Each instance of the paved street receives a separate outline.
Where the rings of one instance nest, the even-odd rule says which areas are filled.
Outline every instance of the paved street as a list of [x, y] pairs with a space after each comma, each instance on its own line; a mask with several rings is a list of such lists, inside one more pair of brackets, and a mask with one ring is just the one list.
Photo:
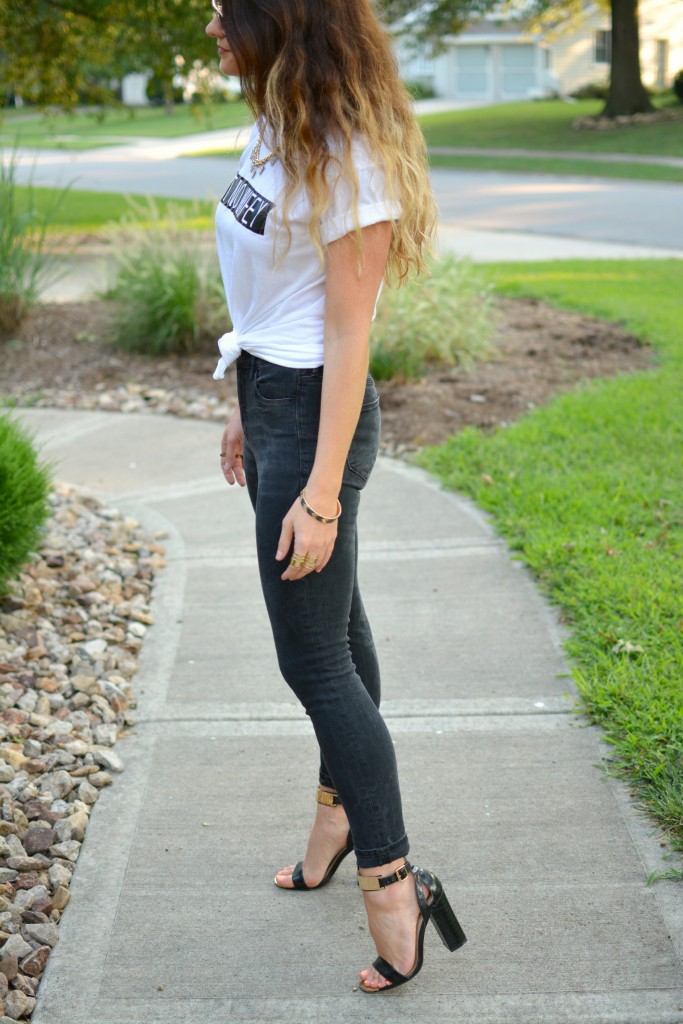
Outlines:
[[[442, 224], [458, 230], [526, 234], [573, 241], [635, 247], [645, 256], [672, 251], [683, 255], [680, 226], [683, 222], [683, 186], [675, 183], [477, 171], [433, 170], [432, 175]], [[50, 186], [72, 182], [74, 188], [95, 191], [124, 192], [134, 195], [147, 194], [177, 198], [218, 199], [238, 166], [234, 158], [178, 156], [201, 148], [234, 147], [246, 142], [246, 130], [230, 130], [171, 140], [137, 140], [134, 145], [78, 152], [45, 151], [23, 154], [18, 176], [25, 181], [32, 174], [35, 185]]]

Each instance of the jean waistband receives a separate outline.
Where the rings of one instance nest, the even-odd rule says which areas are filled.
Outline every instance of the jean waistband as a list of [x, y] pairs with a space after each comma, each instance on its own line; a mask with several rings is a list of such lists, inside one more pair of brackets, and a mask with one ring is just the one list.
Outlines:
[[315, 367], [295, 367], [287, 366], [267, 360], [262, 357], [256, 356], [243, 349], [237, 359], [235, 364], [237, 371], [243, 373], [248, 376], [253, 376], [258, 372], [260, 368], [274, 368], [285, 373], [290, 373], [294, 375], [308, 375], [316, 373], [322, 370], [322, 365]]

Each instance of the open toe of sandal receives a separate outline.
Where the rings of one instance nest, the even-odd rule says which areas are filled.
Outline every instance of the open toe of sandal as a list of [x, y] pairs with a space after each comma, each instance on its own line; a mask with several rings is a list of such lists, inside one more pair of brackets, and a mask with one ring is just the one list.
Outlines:
[[[351, 831], [349, 831], [345, 845], [333, 858], [330, 862], [321, 881], [316, 885], [307, 885], [303, 873], [303, 861], [298, 861], [292, 873], [292, 886], [281, 886], [275, 881], [279, 888], [306, 891], [318, 889], [324, 886], [330, 881], [345, 858], [353, 849], [354, 845]], [[338, 806], [341, 802], [337, 794], [333, 792], [323, 790], [318, 788], [316, 792], [316, 802], [330, 806]]]

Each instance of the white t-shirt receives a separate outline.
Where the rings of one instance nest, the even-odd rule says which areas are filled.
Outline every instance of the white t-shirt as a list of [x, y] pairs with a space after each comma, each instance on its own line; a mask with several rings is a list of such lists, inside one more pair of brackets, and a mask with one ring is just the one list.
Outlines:
[[[323, 365], [323, 341], [325, 301], [325, 270], [309, 234], [310, 203], [304, 189], [291, 203], [288, 216], [292, 240], [286, 255], [275, 265], [273, 242], [284, 188], [284, 173], [278, 160], [273, 160], [251, 173], [251, 154], [258, 138], [258, 125], [254, 125], [237, 173], [217, 206], [216, 219], [218, 258], [234, 330], [218, 341], [221, 357], [213, 377], [220, 379], [242, 349], [281, 366], [308, 368]], [[384, 175], [360, 139], [353, 147], [353, 157], [359, 183], [358, 220], [361, 227], [399, 217], [400, 205], [385, 200]], [[320, 222], [322, 243], [329, 243], [354, 230], [351, 185], [338, 174], [339, 164], [332, 160], [334, 179], [331, 205]], [[287, 232], [280, 227], [277, 245], [286, 246]], [[268, 156], [267, 132], [259, 156]]]

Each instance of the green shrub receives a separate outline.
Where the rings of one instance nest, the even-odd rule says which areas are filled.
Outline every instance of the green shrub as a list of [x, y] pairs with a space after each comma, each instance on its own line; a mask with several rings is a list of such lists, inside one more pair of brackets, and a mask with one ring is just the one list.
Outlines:
[[382, 290], [376, 318], [371, 327], [370, 366], [373, 376], [378, 380], [399, 377], [406, 379], [418, 378], [431, 368], [461, 366], [466, 368], [491, 352], [494, 321], [492, 290], [470, 261], [447, 255], [433, 262], [430, 276], [405, 284], [402, 288]]
[[583, 100], [595, 99], [600, 100], [607, 100], [609, 92], [609, 82], [595, 82], [585, 84], [579, 87], [571, 93], [572, 98]]
[[136, 210], [137, 218], [144, 216], [150, 226], [142, 227], [131, 222], [122, 224], [108, 232], [114, 246], [115, 280], [104, 296], [116, 302], [111, 339], [118, 347], [154, 355], [194, 353], [209, 341], [215, 348], [216, 337], [231, 328], [214, 245], [206, 247], [197, 232], [191, 230], [192, 220], [200, 217], [199, 208], [188, 210], [169, 206], [163, 219], [154, 201], [149, 199], [147, 211]]
[[673, 90], [676, 96], [681, 103], [683, 103], [683, 70], [678, 72], [673, 81]]
[[39, 540], [41, 528], [48, 515], [48, 496], [49, 480], [47, 466], [39, 464], [36, 451], [29, 437], [15, 422], [5, 415], [0, 415], [0, 593], [6, 592], [10, 582], [35, 548]]
[[434, 98], [436, 94], [433, 87], [420, 80], [404, 81], [403, 84], [413, 100], [420, 100]]
[[21, 187], [16, 184], [16, 153], [12, 153], [6, 164], [0, 153], [0, 335], [11, 333], [17, 329], [38, 300], [41, 289], [48, 279], [54, 280], [59, 274], [55, 255], [46, 250], [46, 231], [51, 219], [63, 201], [68, 189], [56, 190], [47, 206], [39, 205], [32, 184]]

